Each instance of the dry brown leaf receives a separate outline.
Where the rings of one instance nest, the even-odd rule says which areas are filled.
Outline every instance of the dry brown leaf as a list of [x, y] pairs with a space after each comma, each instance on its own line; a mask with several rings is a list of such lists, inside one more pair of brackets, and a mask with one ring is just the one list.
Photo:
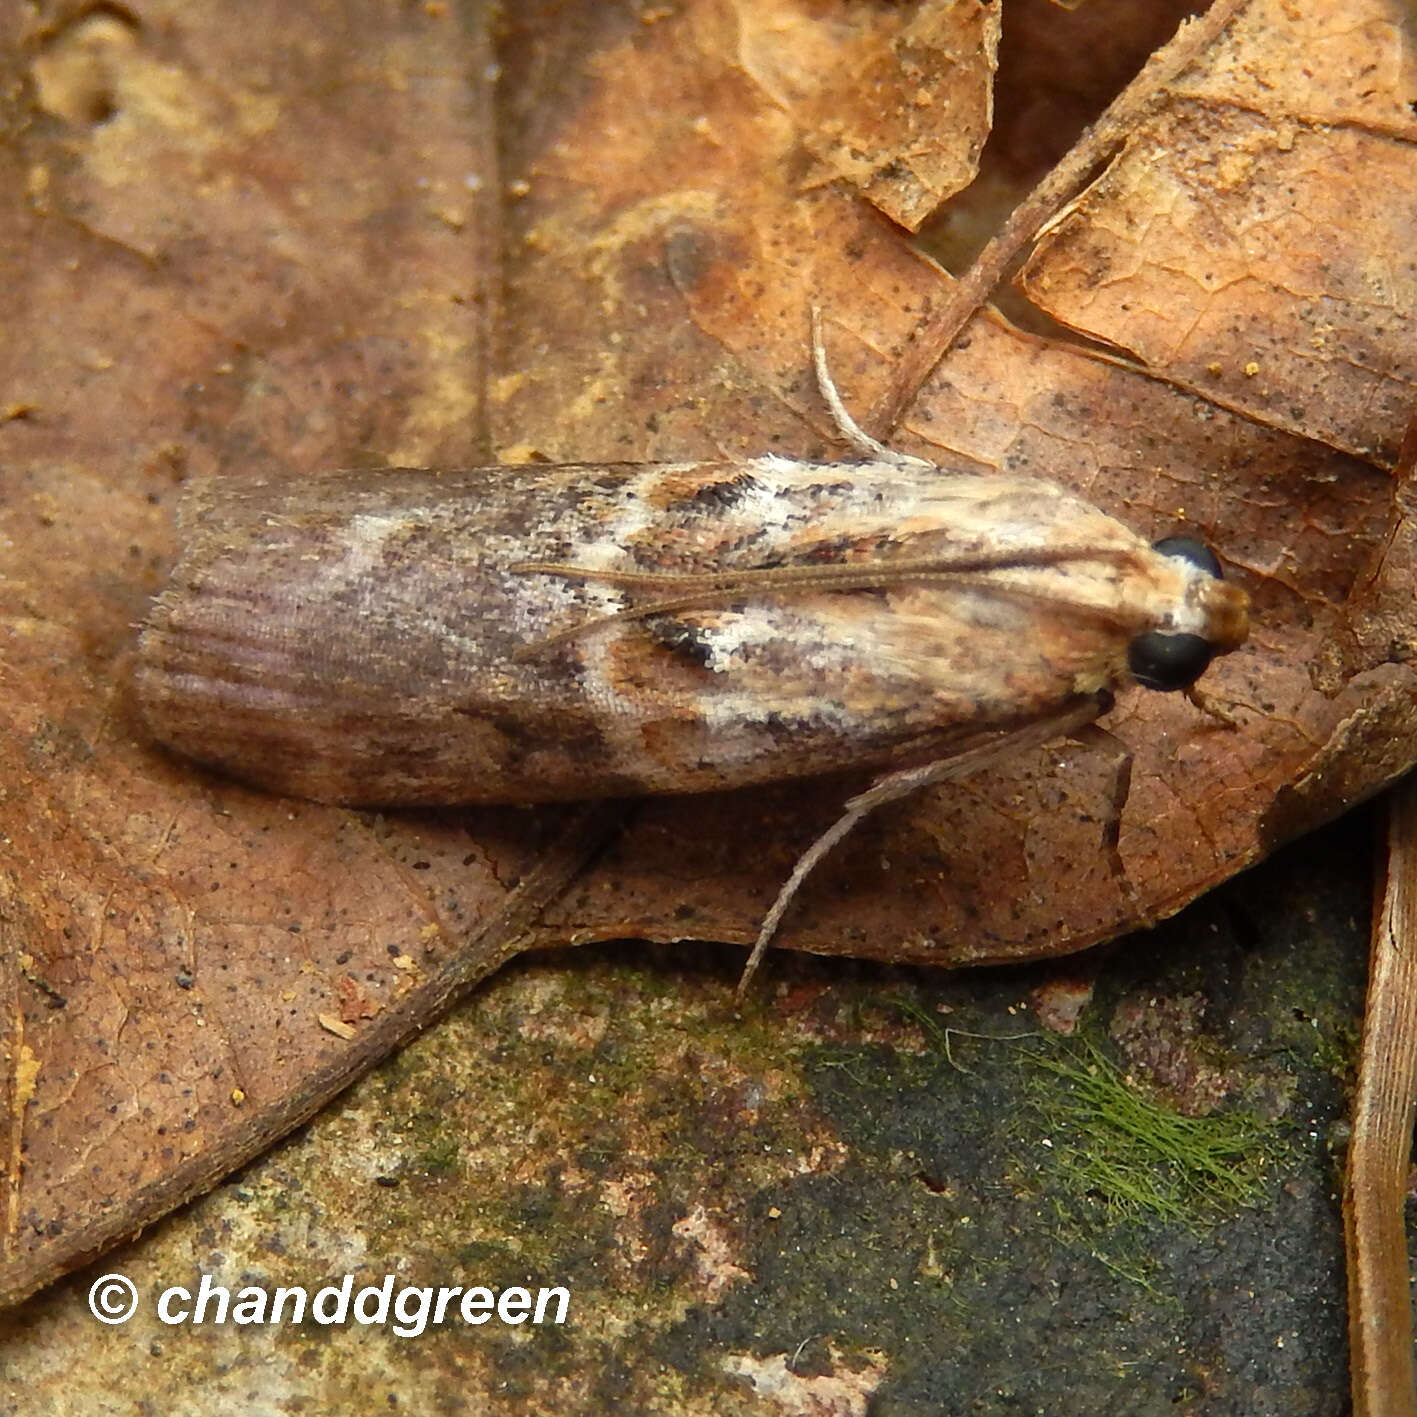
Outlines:
[[1048, 314], [1132, 354], [1146, 366], [1260, 422], [1391, 466], [1412, 406], [1417, 357], [1411, 337], [1416, 269], [1412, 238], [1417, 189], [1410, 156], [1417, 129], [1417, 53], [1403, 43], [1397, 6], [1302, 7], [1267, 0], [1247, 6], [1212, 59], [1176, 85], [1173, 102], [1133, 134], [1113, 165], [1053, 226], [1025, 273], [1027, 292]]
[[[1147, 369], [983, 315], [927, 380], [901, 385], [952, 283], [902, 232], [968, 179], [988, 108], [990, 5], [695, 1], [677, 8], [515, 7], [493, 49], [476, 6], [326, 11], [180, 5], [54, 12], [7, 55], [5, 273], [2, 575], [7, 1109], [6, 1293], [13, 1298], [212, 1181], [288, 1127], [517, 945], [633, 935], [747, 940], [798, 850], [837, 812], [844, 785], [638, 805], [611, 851], [525, 933], [525, 919], [575, 869], [596, 833], [586, 814], [491, 812], [376, 819], [264, 798], [165, 758], [135, 737], [120, 688], [132, 629], [167, 564], [174, 487], [192, 473], [542, 457], [573, 460], [828, 452], [830, 430], [806, 377], [806, 307], [827, 309], [832, 359], [852, 408], [906, 404], [902, 447], [1056, 477], [1149, 534], [1183, 523], [1208, 535], [1256, 598], [1258, 633], [1208, 684], [1237, 705], [1238, 732], [1200, 719], [1187, 703], [1127, 699], [1107, 724], [1136, 757], [1119, 843], [1131, 890], [1100, 850], [1112, 821], [1117, 750], [1070, 743], [873, 823], [820, 874], [782, 943], [828, 952], [951, 963], [1063, 953], [1163, 913], [1400, 773], [1416, 758], [1411, 493], [1384, 470], [1410, 401], [1416, 275], [1397, 237], [1414, 209], [1410, 64], [1387, 4], [1255, 5], [1163, 93], [1125, 151], [1041, 244], [1025, 280], [1052, 314]], [[1378, 57], [1356, 88], [1345, 42]], [[1307, 239], [1291, 238], [1301, 189]]]

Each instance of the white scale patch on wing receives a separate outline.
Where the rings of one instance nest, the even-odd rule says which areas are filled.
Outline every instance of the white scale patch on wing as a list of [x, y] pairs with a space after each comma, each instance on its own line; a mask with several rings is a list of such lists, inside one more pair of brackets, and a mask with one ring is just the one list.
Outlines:
[[439, 613], [439, 602], [416, 587], [396, 599], [393, 585], [387, 584], [381, 574], [390, 540], [407, 537], [409, 522], [406, 514], [360, 513], [350, 517], [341, 527], [340, 556], [321, 560], [311, 579], [331, 600], [351, 590], [362, 610], [386, 617], [395, 602], [401, 619], [444, 642], [465, 660], [474, 661], [478, 654], [478, 641], [454, 628], [447, 613]]

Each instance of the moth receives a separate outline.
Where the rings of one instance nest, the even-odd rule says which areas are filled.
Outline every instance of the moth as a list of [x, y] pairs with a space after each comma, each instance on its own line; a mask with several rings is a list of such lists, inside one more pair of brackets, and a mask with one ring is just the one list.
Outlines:
[[1149, 545], [1120, 522], [1052, 482], [953, 469], [890, 450], [861, 431], [841, 404], [814, 328], [814, 359], [820, 390], [858, 461], [812, 463], [774, 455], [715, 463], [545, 465], [222, 480], [193, 486], [179, 508], [181, 555], [140, 636], [134, 677], [136, 704], [152, 736], [175, 751], [276, 793], [357, 806], [538, 802], [722, 790], [858, 768], [882, 774], [803, 855], [764, 921], [740, 993], [807, 872], [867, 813], [889, 801], [1072, 732], [1105, 712], [1119, 687], [1188, 691], [1214, 658], [1245, 642], [1249, 602], [1205, 546], [1182, 536]]

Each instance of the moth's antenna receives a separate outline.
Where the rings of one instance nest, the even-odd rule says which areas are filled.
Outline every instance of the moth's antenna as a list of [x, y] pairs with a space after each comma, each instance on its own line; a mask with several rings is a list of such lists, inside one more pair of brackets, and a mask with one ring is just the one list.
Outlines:
[[873, 460], [917, 468], [933, 466], [924, 460], [904, 454], [890, 448], [865, 432], [847, 410], [829, 370], [825, 348], [822, 339], [820, 309], [814, 305], [811, 309], [811, 341], [814, 371], [820, 393], [840, 434], [856, 451]]

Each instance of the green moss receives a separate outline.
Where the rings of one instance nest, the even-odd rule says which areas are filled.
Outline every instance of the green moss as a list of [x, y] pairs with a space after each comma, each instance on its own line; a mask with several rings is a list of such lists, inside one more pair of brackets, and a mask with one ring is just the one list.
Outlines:
[[1046, 1167], [1061, 1182], [1060, 1219], [1111, 1226], [1152, 1218], [1203, 1228], [1261, 1202], [1270, 1168], [1286, 1151], [1280, 1125], [1244, 1113], [1220, 1112], [1201, 1117], [1187, 1116], [1137, 1091], [1095, 1044], [1085, 1041], [1031, 1048], [1025, 1058], [1025, 1093], [1034, 1114], [1031, 1151], [1036, 1153], [1040, 1138], [1049, 1158]]
[[1316, 1019], [1313, 1023], [1313, 1064], [1346, 1089], [1353, 1085], [1356, 1073], [1361, 1030], [1359, 1020], [1350, 1017], [1337, 1020], [1330, 1026], [1324, 1027]]
[[452, 1175], [457, 1173], [460, 1164], [462, 1151], [460, 1139], [452, 1134], [434, 1135], [430, 1142], [414, 1154], [413, 1165], [415, 1169], [431, 1176]]

